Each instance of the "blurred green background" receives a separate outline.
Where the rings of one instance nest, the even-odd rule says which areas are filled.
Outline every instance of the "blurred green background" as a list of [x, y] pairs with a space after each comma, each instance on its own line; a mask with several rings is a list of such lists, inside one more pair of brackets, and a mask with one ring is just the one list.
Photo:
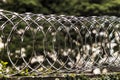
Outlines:
[[[30, 29], [29, 29], [25, 31], [25, 30], [28, 26], [25, 21], [22, 20], [17, 16], [14, 17], [11, 13], [10, 15], [5, 15], [9, 18], [14, 18], [12, 19], [11, 19], [15, 25], [15, 28], [13, 32], [11, 32], [13, 28], [13, 25], [6, 19], [4, 20], [3, 21], [1, 17], [0, 25], [5, 26], [4, 28], [0, 30], [1, 42], [3, 49], [0, 50], [1, 56], [0, 54], [0, 59], [7, 62], [10, 66], [14, 64], [11, 64], [10, 63], [10, 59], [6, 56], [8, 52], [12, 52], [8, 54], [15, 65], [16, 67], [23, 69], [26, 63], [29, 63], [30, 63], [31, 67], [36, 68], [36, 70], [43, 66], [39, 66], [38, 68], [35, 67], [37, 66], [42, 62], [45, 66], [49, 64], [54, 64], [55, 68], [60, 68], [60, 64], [56, 62], [55, 64], [56, 56], [54, 50], [57, 51], [57, 57], [62, 63], [66, 63], [71, 61], [66, 59], [68, 58], [62, 53], [69, 51], [69, 55], [74, 62], [77, 62], [76, 57], [79, 53], [79, 48], [82, 49], [81, 54], [82, 52], [81, 56], [82, 58], [84, 53], [85, 54], [83, 47], [86, 43], [88, 44], [95, 43], [94, 33], [93, 35], [91, 35], [93, 39], [90, 43], [91, 37], [87, 37], [87, 42], [83, 42], [81, 41], [85, 41], [86, 38], [81, 38], [78, 34], [78, 32], [73, 29], [72, 29], [68, 32], [71, 34], [66, 33], [66, 30], [60, 27], [64, 25], [59, 24], [62, 23], [67, 27], [71, 26], [71, 23], [68, 21], [62, 21], [59, 23], [51, 20], [50, 22], [56, 27], [53, 27], [48, 21], [47, 23], [45, 19], [42, 19], [37, 21], [38, 18], [39, 20], [39, 16], [30, 17], [34, 20], [36, 20], [36, 24], [34, 21], [30, 20], [30, 22], [28, 19], [29, 26], [30, 24]], [[54, 14], [61, 15], [61, 14], [65, 15], [86, 16], [99, 16], [106, 15], [115, 16], [119, 16], [120, 12], [120, 0], [0, 0], [0, 8], [3, 9], [20, 13], [30, 12], [34, 13], [47, 14]], [[78, 24], [73, 25], [78, 27], [81, 33], [79, 33], [83, 36], [87, 35], [87, 29], [81, 29], [82, 25]], [[113, 30], [114, 26], [119, 26], [119, 21], [114, 22], [112, 23], [112, 27], [108, 30], [108, 34], [112, 33], [113, 34], [115, 34]], [[31, 60], [35, 58], [43, 58], [43, 59], [33, 64], [33, 63], [28, 60]], [[109, 25], [110, 21], [107, 25], [104, 21], [104, 20], [100, 22], [106, 27], [111, 26]], [[84, 20], [84, 24], [88, 27], [92, 25], [89, 21], [87, 25], [86, 20]], [[95, 55], [94, 61], [98, 62], [100, 58], [98, 57], [99, 53], [96, 57]], [[86, 56], [84, 58], [87, 62], [89, 55], [92, 55], [91, 52]], [[73, 40], [83, 44], [75, 46], [77, 45], [73, 42]], [[37, 29], [41, 27], [40, 26], [43, 28], [44, 33], [41, 31], [37, 31], [36, 33], [36, 30], [40, 30], [42, 29]], [[7, 48], [5, 45], [8, 40], [8, 36], [10, 40], [11, 39], [7, 45]], [[105, 40], [100, 37], [96, 38], [98, 39], [102, 42], [104, 42], [100, 39]], [[117, 45], [116, 51], [119, 51], [119, 45]], [[20, 57], [22, 56], [21, 54], [23, 50], [23, 54], [24, 60]], [[96, 23], [94, 26], [100, 26], [102, 25]], [[116, 29], [116, 33], [118, 31], [119, 33], [120, 28]], [[55, 30], [59, 28], [63, 30], [58, 31]], [[71, 68], [72, 67], [67, 64], [67, 67]], [[107, 28], [104, 28], [103, 31], [106, 31]], [[110, 40], [114, 39], [114, 35], [113, 36]], [[108, 48], [105, 45], [106, 50], [106, 52]], [[48, 55], [43, 56], [44, 54], [45, 53]], [[47, 59], [46, 58], [51, 62], [48, 63]], [[11, 70], [10, 74], [15, 72], [13, 72]], [[24, 64], [23, 62], [27, 61]], [[113, 18], [113, 20], [111, 22], [115, 20]], [[57, 36], [55, 33], [57, 32]], [[53, 57], [49, 56], [52, 55]], [[25, 16], [22, 17], [25, 18]], [[25, 33], [25, 34], [22, 33], [26, 32]], [[105, 54], [100, 55], [101, 56]], [[21, 40], [24, 39], [23, 41]]]
[[47, 14], [59, 14], [57, 15], [63, 14], [67, 15], [84, 16], [101, 15], [110, 15], [119, 16], [120, 12], [120, 0], [1, 0], [0, 3], [0, 8], [8, 10], [17, 12], [21, 13], [28, 12], [38, 13]]

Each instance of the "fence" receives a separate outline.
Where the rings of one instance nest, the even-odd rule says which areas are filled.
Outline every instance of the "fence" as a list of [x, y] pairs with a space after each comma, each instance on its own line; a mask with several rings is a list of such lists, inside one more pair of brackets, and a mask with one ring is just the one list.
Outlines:
[[11, 76], [16, 75], [48, 75], [54, 73], [78, 73], [91, 71], [97, 68], [101, 69], [106, 68], [110, 71], [119, 71], [120, 63], [120, 54], [119, 56], [120, 50], [120, 19], [119, 17], [111, 16], [103, 16], [79, 17], [71, 16], [59, 15], [61, 16], [51, 14], [51, 15], [36, 14], [30, 13], [19, 14], [14, 12], [4, 11], [6, 10], [0, 10], [0, 57], [1, 61], [0, 68], [0, 72], [1, 76], [2, 74]]

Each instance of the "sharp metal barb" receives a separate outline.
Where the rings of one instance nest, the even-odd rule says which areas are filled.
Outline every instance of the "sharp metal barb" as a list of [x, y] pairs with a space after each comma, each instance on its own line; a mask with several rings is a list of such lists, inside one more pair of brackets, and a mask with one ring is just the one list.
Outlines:
[[[0, 10], [0, 60], [2, 60], [10, 63], [5, 67], [10, 69], [7, 71], [1, 74], [7, 74], [10, 76], [21, 74], [24, 71], [29, 74], [42, 75], [46, 74], [48, 75], [52, 73], [63, 72], [61, 73], [72, 72], [79, 73], [84, 72], [91, 71], [96, 68], [98, 68], [102, 69], [105, 67], [109, 69], [111, 67], [109, 66], [116, 67], [120, 67], [120, 19], [119, 17], [111, 16], [101, 16], [81, 17], [69, 16], [61, 15], [59, 16], [51, 14], [51, 15], [36, 14], [30, 13], [20, 14], [3, 10]], [[14, 72], [9, 70], [13, 69], [15, 71]]]

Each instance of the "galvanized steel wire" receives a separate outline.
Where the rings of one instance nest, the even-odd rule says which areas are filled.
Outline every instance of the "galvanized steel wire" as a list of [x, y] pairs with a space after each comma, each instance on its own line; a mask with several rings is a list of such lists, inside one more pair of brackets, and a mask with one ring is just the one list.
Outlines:
[[[91, 70], [97, 67], [101, 68], [107, 66], [116, 66], [116, 67], [120, 66], [120, 19], [119, 17], [111, 16], [101, 16], [79, 17], [72, 16], [58, 15], [52, 15], [54, 14], [48, 15], [38, 14], [28, 13], [20, 14], [13, 12], [2, 10], [0, 10], [0, 47], [1, 60], [9, 62], [9, 66], [15, 71], [11, 73], [5, 73], [3, 74], [15, 75], [21, 73], [22, 71], [27, 69], [29, 74], [35, 73], [37, 75], [47, 74], [59, 72], [63, 73], [66, 72], [68, 73], [73, 72], [77, 73], [84, 72], [88, 70]], [[4, 56], [5, 54], [5, 58], [4, 60]]]

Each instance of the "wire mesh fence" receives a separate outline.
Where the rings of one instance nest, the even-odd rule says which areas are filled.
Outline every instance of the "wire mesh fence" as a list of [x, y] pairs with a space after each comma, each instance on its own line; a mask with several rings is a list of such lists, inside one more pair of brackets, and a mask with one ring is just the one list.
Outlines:
[[111, 16], [102, 16], [80, 17], [71, 16], [59, 15], [52, 15], [54, 14], [48, 15], [38, 14], [28, 13], [20, 14], [3, 10], [0, 10], [0, 62], [1, 60], [0, 69], [0, 74], [6, 74], [11, 76], [14, 75], [22, 74], [33, 75], [43, 75], [47, 74], [48, 75], [52, 73], [72, 73], [70, 72], [79, 73], [84, 72], [91, 71], [96, 68], [100, 68], [101, 69], [105, 67], [112, 71], [119, 71], [120, 63], [120, 19], [119, 17]]

